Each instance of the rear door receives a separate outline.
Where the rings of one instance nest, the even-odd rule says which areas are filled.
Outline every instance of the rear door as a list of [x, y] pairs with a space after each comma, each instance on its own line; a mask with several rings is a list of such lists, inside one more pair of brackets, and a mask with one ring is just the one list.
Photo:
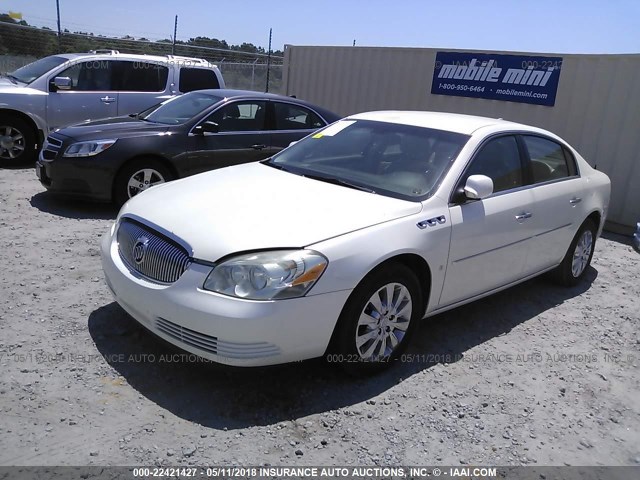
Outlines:
[[190, 133], [187, 142], [187, 153], [181, 158], [182, 168], [190, 174], [233, 165], [261, 160], [269, 157], [270, 133], [266, 128], [266, 100], [243, 100], [230, 102], [219, 108], [203, 121], [216, 123], [219, 127], [219, 133], [205, 133], [201, 135]]
[[326, 122], [310, 109], [296, 104], [278, 101], [270, 101], [273, 111], [273, 120], [270, 125], [272, 129], [270, 154], [272, 155], [287, 147], [291, 142], [299, 140], [314, 131], [325, 126]]
[[578, 173], [575, 159], [569, 150], [554, 139], [537, 135], [520, 135], [521, 141], [529, 161], [532, 187], [534, 215], [531, 220], [535, 235], [531, 243], [525, 266], [525, 273], [532, 274], [560, 263], [567, 251], [575, 233], [587, 214], [582, 199], [584, 195], [583, 182]]
[[122, 116], [140, 112], [171, 97], [166, 93], [169, 80], [169, 70], [168, 66], [157, 63], [141, 61], [122, 61], [114, 62], [114, 71], [118, 93], [118, 115]]
[[104, 59], [79, 62], [63, 70], [53, 74], [49, 80], [51, 86], [55, 77], [69, 77], [71, 81], [71, 88], [67, 90], [56, 90], [52, 86], [48, 96], [47, 119], [50, 129], [59, 128], [84, 121], [116, 116], [118, 111], [117, 99], [118, 95], [113, 80], [113, 61]]
[[450, 207], [452, 230], [449, 258], [444, 285], [439, 304], [442, 307], [482, 294], [522, 278], [524, 265], [533, 231], [530, 218], [533, 195], [530, 188], [525, 186], [526, 179], [523, 160], [515, 136], [507, 135], [488, 140], [478, 151], [457, 186], [463, 187], [468, 176], [480, 174], [490, 177], [494, 183], [494, 192], [489, 198], [461, 202]]

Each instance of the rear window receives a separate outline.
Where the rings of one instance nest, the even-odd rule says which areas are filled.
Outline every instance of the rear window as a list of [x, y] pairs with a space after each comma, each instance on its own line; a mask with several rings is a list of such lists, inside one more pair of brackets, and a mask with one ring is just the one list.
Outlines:
[[179, 90], [184, 93], [196, 90], [209, 89], [218, 89], [220, 86], [216, 73], [212, 70], [208, 69], [194, 68], [188, 68], [184, 67], [180, 69]]

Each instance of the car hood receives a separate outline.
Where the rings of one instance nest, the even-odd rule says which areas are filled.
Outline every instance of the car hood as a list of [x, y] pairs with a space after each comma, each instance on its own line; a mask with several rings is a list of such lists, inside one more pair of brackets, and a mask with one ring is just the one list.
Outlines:
[[179, 238], [188, 245], [194, 258], [212, 261], [233, 253], [259, 249], [304, 247], [323, 240], [422, 211], [421, 203], [396, 199], [311, 179], [276, 169], [260, 163], [252, 163], [212, 171], [149, 189], [125, 204], [120, 214], [139, 218]]
[[149, 135], [164, 133], [171, 129], [165, 124], [152, 123], [137, 119], [133, 117], [124, 116], [84, 122], [60, 129], [56, 132], [80, 141], [85, 140], [92, 140], [102, 138], [117, 138], [130, 137], [151, 134]]
[[0, 94], [21, 95], [38, 95], [42, 96], [47, 94], [46, 93], [32, 88], [25, 84], [21, 83], [16, 84], [12, 82], [9, 78], [5, 77], [0, 77]]

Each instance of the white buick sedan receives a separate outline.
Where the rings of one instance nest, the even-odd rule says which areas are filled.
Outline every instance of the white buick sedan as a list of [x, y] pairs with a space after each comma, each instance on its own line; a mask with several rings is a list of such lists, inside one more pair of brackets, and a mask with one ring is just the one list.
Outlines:
[[432, 316], [550, 271], [562, 285], [575, 285], [585, 274], [604, 223], [611, 192], [608, 176], [593, 169], [566, 141], [545, 130], [502, 120], [444, 113], [387, 111], [353, 115], [292, 145], [266, 161], [221, 169], [154, 187], [126, 203], [102, 243], [103, 267], [108, 285], [120, 306], [155, 335], [190, 352], [225, 365], [254, 366], [291, 362], [329, 354], [352, 371], [377, 370], [402, 353], [421, 318]]

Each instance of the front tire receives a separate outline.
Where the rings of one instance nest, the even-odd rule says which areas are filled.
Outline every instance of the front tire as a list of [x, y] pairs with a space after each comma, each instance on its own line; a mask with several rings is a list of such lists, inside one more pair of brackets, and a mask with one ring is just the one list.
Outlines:
[[587, 219], [582, 225], [576, 234], [562, 262], [552, 273], [554, 280], [560, 284], [569, 287], [577, 285], [583, 278], [591, 262], [595, 247], [597, 228], [596, 224], [591, 219]]
[[122, 206], [126, 201], [145, 190], [154, 186], [173, 180], [174, 176], [170, 170], [159, 160], [152, 158], [141, 158], [124, 166], [115, 178], [113, 197], [115, 202], [118, 206]]
[[390, 264], [371, 273], [356, 287], [346, 304], [338, 320], [335, 347], [335, 354], [331, 357], [338, 359], [342, 368], [349, 373], [358, 375], [376, 372], [385, 368], [402, 353], [408, 344], [424, 309], [420, 286], [415, 274], [406, 266], [399, 264]]
[[36, 159], [36, 133], [30, 125], [22, 119], [16, 116], [3, 114], [0, 117], [0, 166], [22, 164], [34, 163]]

